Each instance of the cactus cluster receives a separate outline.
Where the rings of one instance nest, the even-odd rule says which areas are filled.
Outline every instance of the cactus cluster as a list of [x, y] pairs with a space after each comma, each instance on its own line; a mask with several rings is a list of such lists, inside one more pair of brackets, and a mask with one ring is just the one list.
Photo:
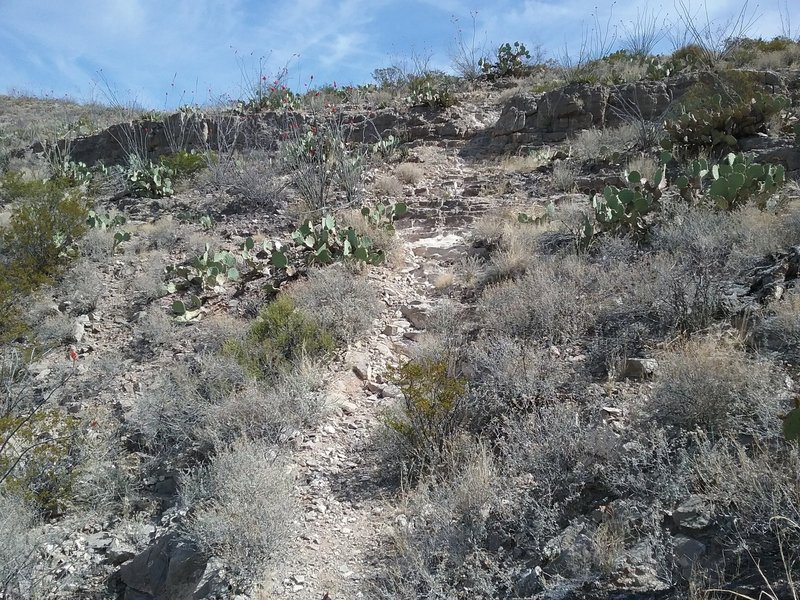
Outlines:
[[481, 58], [478, 63], [482, 71], [487, 75], [495, 77], [502, 77], [521, 76], [525, 74], [527, 65], [527, 61], [531, 59], [531, 55], [524, 44], [517, 41], [512, 44], [508, 43], [503, 44], [498, 47], [496, 53], [497, 62], [493, 62], [486, 58]]
[[385, 259], [383, 251], [372, 249], [372, 242], [368, 237], [359, 235], [353, 228], [349, 227], [345, 229], [338, 228], [334, 217], [330, 215], [325, 215], [316, 226], [311, 220], [305, 221], [299, 228], [292, 233], [292, 238], [296, 245], [308, 252], [307, 259], [310, 264], [329, 264], [337, 260], [350, 257], [374, 265], [381, 264]]
[[174, 172], [169, 168], [161, 164], [157, 164], [150, 161], [143, 161], [132, 155], [129, 159], [129, 164], [128, 168], [122, 168], [122, 172], [127, 182], [132, 194], [139, 197], [160, 198], [172, 196], [174, 192], [172, 185], [172, 179]]
[[361, 214], [370, 225], [392, 231], [394, 230], [394, 221], [407, 213], [408, 208], [406, 202], [399, 202], [392, 204], [385, 204], [382, 202], [378, 202], [371, 207], [367, 206], [362, 207]]
[[400, 141], [394, 135], [390, 135], [376, 142], [371, 146], [373, 154], [379, 155], [382, 159], [389, 159], [400, 145]]
[[606, 186], [602, 194], [596, 194], [592, 197], [593, 219], [586, 214], [576, 236], [576, 248], [579, 253], [587, 251], [597, 235], [607, 233], [614, 235], [630, 235], [640, 240], [648, 232], [648, 224], [644, 217], [658, 208], [664, 176], [663, 165], [653, 181], [648, 181], [637, 171], [627, 172], [625, 177], [628, 187]]
[[[693, 161], [689, 164], [686, 175], [679, 176], [675, 182], [683, 199], [694, 201], [706, 199], [717, 208], [723, 210], [737, 210], [752, 200], [762, 210], [768, 207], [769, 201], [785, 182], [785, 168], [780, 165], [762, 165], [754, 162], [742, 153], [730, 153], [719, 164], [709, 165], [708, 161], [702, 159]], [[710, 174], [713, 179], [708, 186], [704, 186], [703, 178]]]
[[757, 93], [747, 102], [730, 103], [725, 101], [721, 95], [714, 96], [711, 107], [688, 109], [682, 106], [681, 113], [665, 121], [665, 129], [668, 135], [662, 143], [666, 150], [684, 149], [695, 156], [701, 150], [731, 149], [736, 146], [738, 137], [745, 135], [754, 135], [762, 130], [769, 118], [788, 106], [789, 102], [784, 96], [772, 96], [762, 93]]
[[172, 274], [179, 279], [167, 285], [166, 292], [171, 293], [194, 287], [202, 291], [222, 286], [228, 281], [235, 281], [239, 279], [239, 274], [236, 257], [228, 251], [213, 251], [208, 243], [206, 244], [204, 253], [181, 264], [168, 266], [166, 270], [168, 274]]
[[549, 222], [555, 215], [555, 204], [551, 201], [547, 206], [544, 213], [538, 216], [533, 217], [523, 212], [518, 213], [517, 218], [518, 222], [522, 224], [531, 224], [539, 226]]
[[[126, 222], [126, 218], [121, 215], [116, 215], [112, 218], [108, 213], [102, 215], [91, 209], [86, 220], [88, 228], [105, 230], [123, 226]], [[131, 240], [131, 234], [126, 231], [118, 231], [114, 233], [112, 244], [112, 256], [116, 253], [117, 248], [123, 243]]]
[[413, 77], [409, 80], [408, 85], [409, 92], [408, 103], [412, 106], [425, 106], [436, 109], [447, 108], [456, 104], [457, 100], [446, 80], [432, 73], [428, 73], [420, 76]]

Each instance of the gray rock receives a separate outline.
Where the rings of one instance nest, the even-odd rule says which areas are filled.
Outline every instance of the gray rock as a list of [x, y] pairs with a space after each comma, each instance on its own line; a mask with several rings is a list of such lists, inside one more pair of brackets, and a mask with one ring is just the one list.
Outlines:
[[119, 569], [118, 576], [125, 588], [123, 598], [127, 600], [154, 600], [164, 598], [175, 600], [194, 600], [196, 591], [206, 569], [207, 562], [200, 552], [184, 541], [174, 532], [156, 539], [150, 546]]
[[706, 552], [706, 545], [695, 539], [681, 535], [673, 537], [673, 553], [676, 567], [684, 578], [688, 579], [691, 575], [695, 564], [705, 556]]
[[104, 552], [111, 546], [113, 539], [110, 534], [104, 532], [100, 532], [89, 535], [86, 539], [87, 546], [95, 551]]
[[120, 565], [129, 560], [135, 557], [136, 553], [134, 547], [130, 544], [123, 542], [116, 538], [114, 538], [108, 548], [106, 554], [108, 562], [114, 565]]
[[409, 321], [414, 328], [422, 330], [427, 328], [428, 320], [428, 313], [430, 309], [430, 306], [420, 301], [416, 301], [401, 307], [401, 313], [405, 319]]
[[623, 372], [623, 377], [631, 379], [645, 379], [653, 376], [658, 368], [658, 364], [656, 360], [651, 358], [628, 358], [625, 362], [625, 366]]
[[354, 352], [349, 354], [348, 361], [351, 365], [352, 370], [360, 380], [365, 381], [371, 379], [372, 372], [370, 364], [370, 359], [369, 354]]
[[591, 564], [593, 549], [592, 537], [585, 523], [572, 523], [557, 536], [546, 543], [543, 552], [544, 557], [548, 559], [546, 570], [551, 573], [555, 573], [565, 577], [570, 577], [578, 574], [585, 565]]
[[711, 521], [713, 514], [713, 506], [705, 498], [696, 495], [692, 495], [672, 512], [672, 521], [679, 527], [692, 530], [701, 530], [708, 526]]
[[77, 343], [81, 343], [85, 335], [85, 330], [86, 326], [90, 324], [90, 321], [88, 315], [79, 315], [75, 320], [72, 333], [72, 341]]

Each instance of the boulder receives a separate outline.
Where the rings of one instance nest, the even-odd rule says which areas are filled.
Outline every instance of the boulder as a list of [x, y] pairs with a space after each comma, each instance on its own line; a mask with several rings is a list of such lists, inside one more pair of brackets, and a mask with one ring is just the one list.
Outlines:
[[206, 570], [207, 560], [198, 550], [174, 533], [169, 533], [157, 539], [147, 548], [128, 562], [121, 566], [116, 576], [121, 584], [122, 592], [121, 597], [125, 600], [155, 600], [165, 598], [173, 600], [196, 600], [204, 596], [195, 594]]

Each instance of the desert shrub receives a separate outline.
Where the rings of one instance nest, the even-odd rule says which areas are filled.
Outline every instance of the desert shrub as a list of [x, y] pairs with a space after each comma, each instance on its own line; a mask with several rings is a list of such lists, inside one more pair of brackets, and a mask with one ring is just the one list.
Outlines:
[[55, 287], [54, 294], [59, 302], [66, 302], [70, 313], [76, 315], [87, 314], [94, 311], [103, 292], [104, 284], [96, 265], [84, 260], [80, 260], [68, 271], [62, 276]]
[[153, 350], [160, 348], [173, 341], [175, 332], [175, 321], [163, 309], [159, 308], [152, 308], [139, 314], [139, 317], [134, 327], [134, 332], [141, 343]]
[[585, 161], [596, 161], [609, 158], [615, 153], [624, 154], [637, 146], [639, 135], [636, 125], [627, 124], [616, 128], [598, 129], [587, 129], [577, 134], [570, 143], [572, 154], [575, 158]]
[[464, 369], [470, 374], [470, 384], [465, 397], [467, 420], [472, 431], [498, 433], [508, 418], [522, 418], [537, 406], [551, 401], [567, 379], [568, 373], [548, 352], [522, 339], [508, 337], [503, 335], [487, 336], [477, 339], [467, 350]]
[[756, 557], [777, 553], [777, 542], [769, 521], [776, 516], [786, 517], [800, 523], [800, 486], [797, 479], [800, 466], [800, 453], [796, 444], [777, 449], [761, 444], [747, 445], [731, 439], [722, 439], [715, 442], [704, 440], [694, 460], [695, 468], [691, 480], [695, 493], [703, 494], [715, 507], [717, 527], [729, 551], [743, 554], [748, 547]]
[[795, 293], [790, 293], [787, 297], [771, 304], [769, 313], [756, 320], [752, 328], [751, 337], [751, 343], [757, 348], [767, 352], [777, 352], [789, 362], [796, 364], [800, 358], [800, 301]]
[[614, 435], [607, 427], [593, 422], [590, 417], [591, 411], [573, 402], [555, 403], [539, 406], [524, 419], [509, 426], [499, 447], [505, 474], [512, 480], [525, 482], [511, 494], [512, 507], [500, 530], [513, 539], [518, 531], [523, 538], [515, 540], [536, 555], [553, 536], [560, 531], [565, 519], [580, 506], [582, 495], [589, 489], [598, 489], [605, 464], [620, 451]]
[[38, 546], [43, 540], [43, 535], [35, 529], [38, 523], [35, 511], [19, 497], [0, 490], [0, 530], [3, 534], [0, 538], [0, 597], [12, 599], [30, 598], [35, 566], [38, 561]]
[[259, 149], [254, 149], [236, 158], [233, 168], [222, 171], [217, 178], [217, 184], [227, 189], [228, 193], [240, 199], [240, 204], [235, 207], [227, 207], [228, 212], [234, 208], [238, 212], [245, 212], [254, 208], [274, 208], [280, 205], [283, 200], [285, 183], [280, 176], [279, 168], [267, 152]]
[[487, 330], [515, 337], [526, 337], [554, 343], [566, 342], [577, 339], [585, 333], [590, 322], [593, 309], [587, 296], [599, 292], [596, 287], [598, 271], [580, 257], [567, 257], [557, 260], [544, 256], [537, 266], [518, 279], [488, 287], [481, 297], [478, 309]]
[[422, 179], [423, 173], [420, 167], [412, 163], [401, 163], [395, 167], [394, 172], [395, 177], [405, 184], [416, 185]]
[[233, 580], [244, 589], [262, 577], [266, 569], [277, 561], [278, 555], [288, 536], [293, 507], [291, 497], [293, 483], [282, 458], [271, 447], [259, 442], [241, 440], [216, 454], [207, 466], [198, 469], [181, 481], [181, 500], [190, 510], [184, 532], [201, 550], [222, 560], [229, 569]]
[[354, 274], [345, 265], [335, 264], [330, 266], [310, 271], [307, 280], [294, 286], [289, 293], [298, 308], [341, 343], [349, 343], [366, 333], [380, 313], [380, 306], [375, 289], [366, 278]]
[[160, 163], [178, 177], [185, 177], [194, 174], [207, 166], [207, 158], [201, 154], [194, 153], [184, 150], [180, 150], [171, 154], [164, 155], [160, 157]]
[[189, 454], [198, 449], [197, 431], [203, 425], [202, 416], [206, 401], [198, 391], [190, 372], [184, 366], [176, 366], [159, 376], [151, 387], [138, 396], [127, 418], [128, 423], [138, 435], [139, 444], [152, 456], [167, 462]]
[[496, 580], [503, 580], [499, 561], [494, 561], [485, 548], [489, 530], [486, 524], [499, 500], [497, 493], [501, 480], [491, 453], [479, 443], [464, 438], [449, 453], [447, 475], [427, 476], [404, 500], [402, 511], [409, 521], [394, 528], [390, 540], [391, 554], [373, 584], [372, 597], [389, 599], [412, 600], [419, 598], [454, 598], [466, 593], [494, 598], [501, 589]]
[[652, 232], [652, 247], [662, 255], [664, 261], [656, 270], [661, 289], [659, 307], [663, 323], [669, 328], [688, 334], [704, 328], [724, 314], [723, 291], [728, 281], [743, 270], [754, 265], [756, 257], [771, 244], [771, 236], [763, 234], [749, 218], [704, 210], [692, 210], [676, 215]]
[[229, 340], [223, 348], [223, 353], [238, 360], [250, 375], [268, 380], [305, 358], [321, 357], [335, 348], [335, 339], [333, 334], [319, 325], [296, 306], [296, 302], [289, 295], [281, 295], [262, 309], [258, 317], [253, 323], [245, 340]]
[[699, 428], [715, 436], [729, 433], [751, 435], [761, 439], [773, 437], [779, 433], [781, 423], [779, 417], [782, 404], [786, 403], [778, 379], [767, 364], [753, 361], [740, 351], [728, 346], [721, 346], [709, 341], [692, 342], [685, 348], [663, 358], [659, 363], [659, 370], [652, 393], [642, 408], [642, 416], [679, 431]]
[[81, 437], [76, 459], [75, 478], [72, 488], [72, 503], [88, 508], [93, 511], [119, 511], [137, 498], [136, 469], [138, 458], [126, 452], [123, 428], [116, 417], [103, 408], [97, 408], [87, 413], [86, 419], [90, 424]]
[[78, 191], [69, 191], [57, 183], [45, 181], [24, 182], [15, 177], [13, 184], [4, 183], [3, 188], [15, 204], [10, 221], [0, 232], [0, 240], [5, 276], [15, 283], [19, 291], [28, 291], [49, 280], [59, 272], [68, 261], [66, 257], [73, 245], [86, 231], [87, 203]]
[[384, 197], [395, 198], [403, 195], [403, 190], [400, 182], [395, 176], [382, 176], [376, 180], [373, 187], [376, 195], [380, 197]]
[[19, 301], [41, 285], [51, 282], [65, 267], [75, 252], [74, 243], [86, 232], [87, 203], [79, 191], [66, 189], [61, 183], [52, 181], [24, 181], [18, 174], [11, 173], [5, 175], [1, 187], [3, 195], [15, 204], [9, 223], [0, 229], [0, 324], [0, 341], [12, 339], [26, 330], [20, 315]]
[[400, 459], [403, 470], [413, 478], [424, 472], [441, 468], [446, 448], [463, 425], [465, 417], [463, 403], [466, 381], [451, 375], [446, 361], [437, 362], [427, 361], [412, 361], [396, 369], [391, 375], [391, 379], [403, 392], [402, 406], [386, 419], [386, 425], [400, 437], [402, 453]]
[[567, 161], [558, 161], [554, 166], [552, 176], [552, 183], [554, 188], [559, 191], [567, 192], [574, 191], [575, 185], [576, 167]]
[[219, 401], [208, 405], [205, 409], [203, 417], [205, 424], [202, 435], [216, 447], [222, 447], [241, 437], [276, 444], [287, 442], [295, 432], [317, 421], [323, 405], [323, 396], [320, 390], [321, 383], [318, 376], [314, 374], [310, 365], [301, 365], [292, 371], [283, 373], [269, 386], [259, 385], [250, 381], [237, 386]]

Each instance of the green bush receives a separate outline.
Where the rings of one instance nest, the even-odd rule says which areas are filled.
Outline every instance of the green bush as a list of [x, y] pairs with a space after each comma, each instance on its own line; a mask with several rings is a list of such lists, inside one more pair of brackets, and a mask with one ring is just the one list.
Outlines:
[[19, 301], [41, 285], [51, 282], [69, 263], [77, 254], [75, 243], [87, 231], [88, 203], [78, 190], [65, 187], [63, 181], [25, 181], [18, 174], [8, 173], [2, 179], [0, 188], [4, 197], [14, 203], [11, 217], [7, 226], [0, 228], [0, 315], [0, 341], [12, 339], [24, 332], [17, 308]]
[[465, 419], [463, 405], [466, 388], [466, 380], [452, 376], [445, 361], [412, 361], [393, 371], [391, 379], [402, 390], [404, 399], [401, 411], [386, 418], [386, 425], [399, 434], [404, 443], [405, 457], [405, 468], [414, 476], [438, 466], [455, 434], [461, 429]]
[[252, 325], [245, 340], [228, 340], [223, 347], [223, 353], [236, 359], [251, 375], [261, 379], [273, 380], [281, 373], [305, 358], [321, 357], [335, 348], [334, 336], [296, 307], [295, 303], [290, 297], [282, 295], [265, 307]]
[[161, 165], [174, 173], [176, 177], [185, 176], [195, 173], [207, 166], [207, 158], [203, 155], [183, 150], [181, 150], [172, 154], [161, 156], [160, 161]]

